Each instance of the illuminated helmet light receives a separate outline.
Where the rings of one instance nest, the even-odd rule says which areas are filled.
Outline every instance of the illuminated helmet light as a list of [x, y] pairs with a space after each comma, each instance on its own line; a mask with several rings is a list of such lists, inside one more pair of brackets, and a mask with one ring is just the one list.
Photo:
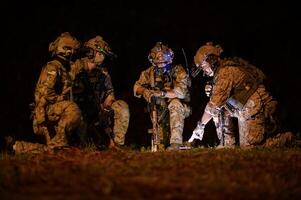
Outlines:
[[172, 63], [173, 57], [174, 59], [174, 54], [172, 50], [165, 45], [164, 46], [161, 42], [157, 42], [156, 44], [151, 50], [149, 54], [148, 58], [151, 63], [155, 65], [163, 63], [165, 64], [169, 64]]
[[101, 36], [96, 36], [96, 37], [89, 40], [85, 43], [84, 42], [84, 47], [93, 49], [93, 50], [101, 53], [105, 55], [106, 56], [112, 57], [116, 57], [116, 56], [112, 51], [110, 47], [107, 42], [105, 42]]

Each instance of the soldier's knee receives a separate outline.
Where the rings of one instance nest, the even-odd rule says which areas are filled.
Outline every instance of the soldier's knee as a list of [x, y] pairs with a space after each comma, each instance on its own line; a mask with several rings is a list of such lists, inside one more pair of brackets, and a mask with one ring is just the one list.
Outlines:
[[171, 101], [168, 106], [168, 109], [171, 111], [180, 111], [184, 112], [184, 106], [180, 101], [179, 99], [175, 99], [171, 100]]
[[75, 123], [79, 124], [81, 120], [81, 112], [79, 108], [76, 103], [72, 102], [70, 102], [70, 104], [66, 107], [65, 112], [65, 116], [67, 116], [67, 118], [71, 123]]
[[117, 100], [112, 103], [112, 107], [111, 107], [114, 111], [114, 113], [119, 113], [119, 114], [128, 116], [129, 114], [129, 107], [127, 103], [125, 101], [121, 100]]
[[181, 101], [177, 99], [174, 99], [169, 103], [168, 108], [171, 115], [176, 114], [178, 114], [184, 117], [184, 118], [189, 116], [191, 112], [190, 108], [187, 106], [183, 104], [182, 103]]
[[128, 109], [128, 105], [125, 101], [121, 100], [117, 100], [113, 102], [112, 105], [112, 109]]

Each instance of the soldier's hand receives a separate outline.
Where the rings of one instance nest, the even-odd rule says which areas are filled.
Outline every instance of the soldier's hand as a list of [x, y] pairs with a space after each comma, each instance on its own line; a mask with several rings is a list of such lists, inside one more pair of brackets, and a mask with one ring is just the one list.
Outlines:
[[212, 92], [212, 85], [207, 83], [205, 86], [205, 93], [207, 97], [210, 97]]
[[153, 96], [158, 97], [164, 98], [166, 94], [166, 92], [162, 91], [153, 91]]
[[63, 101], [67, 99], [66, 95], [59, 95], [57, 98], [57, 102]]
[[192, 135], [188, 141], [189, 142], [193, 142], [194, 139], [197, 139], [202, 140], [203, 138], [204, 133], [205, 125], [200, 122], [198, 122], [198, 124], [196, 128], [194, 130]]
[[145, 89], [143, 93], [143, 96], [145, 100], [149, 103], [151, 102], [151, 98], [153, 95], [153, 90], [151, 90]]

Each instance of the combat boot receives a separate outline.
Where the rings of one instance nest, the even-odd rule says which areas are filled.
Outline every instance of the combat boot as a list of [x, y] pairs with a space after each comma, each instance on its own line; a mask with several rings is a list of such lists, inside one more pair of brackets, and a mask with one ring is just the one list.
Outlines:
[[181, 144], [173, 143], [165, 150], [168, 151], [176, 151], [180, 150]]
[[7, 136], [4, 138], [5, 142], [4, 140], [5, 144], [5, 149], [6, 153], [10, 154], [14, 154], [14, 150], [13, 147], [15, 143], [15, 139], [11, 136]]

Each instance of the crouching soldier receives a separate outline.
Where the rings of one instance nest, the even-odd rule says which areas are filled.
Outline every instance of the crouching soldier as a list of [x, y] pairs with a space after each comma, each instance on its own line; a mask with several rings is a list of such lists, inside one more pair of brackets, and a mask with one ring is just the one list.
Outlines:
[[15, 153], [30, 152], [41, 152], [58, 147], [69, 146], [69, 138], [73, 132], [80, 124], [81, 114], [79, 107], [71, 99], [71, 80], [69, 75], [71, 58], [74, 52], [79, 48], [80, 44], [77, 40], [67, 32], [60, 35], [55, 41], [50, 43], [49, 50], [52, 54], [52, 59], [43, 67], [38, 81], [36, 85], [34, 96], [35, 96], [35, 105], [33, 119], [33, 129], [35, 134], [43, 135], [45, 138], [46, 144], [32, 143], [17, 140], [13, 146]]
[[[113, 147], [117, 148], [124, 147], [125, 139], [125, 135], [127, 131], [129, 123], [130, 115], [128, 104], [122, 100], [116, 100], [115, 97], [114, 90], [111, 78], [108, 72], [107, 66], [102, 65], [106, 57], [111, 58], [116, 57], [107, 43], [103, 39], [101, 36], [97, 36], [84, 43], [84, 56], [76, 61], [72, 66], [72, 71], [71, 75], [74, 79], [73, 90], [74, 101], [78, 104], [81, 110], [83, 118], [81, 125], [80, 132], [81, 143], [87, 144], [87, 142], [92, 141], [96, 146], [101, 148], [106, 147]], [[109, 139], [109, 143], [107, 143], [105, 138]]]

